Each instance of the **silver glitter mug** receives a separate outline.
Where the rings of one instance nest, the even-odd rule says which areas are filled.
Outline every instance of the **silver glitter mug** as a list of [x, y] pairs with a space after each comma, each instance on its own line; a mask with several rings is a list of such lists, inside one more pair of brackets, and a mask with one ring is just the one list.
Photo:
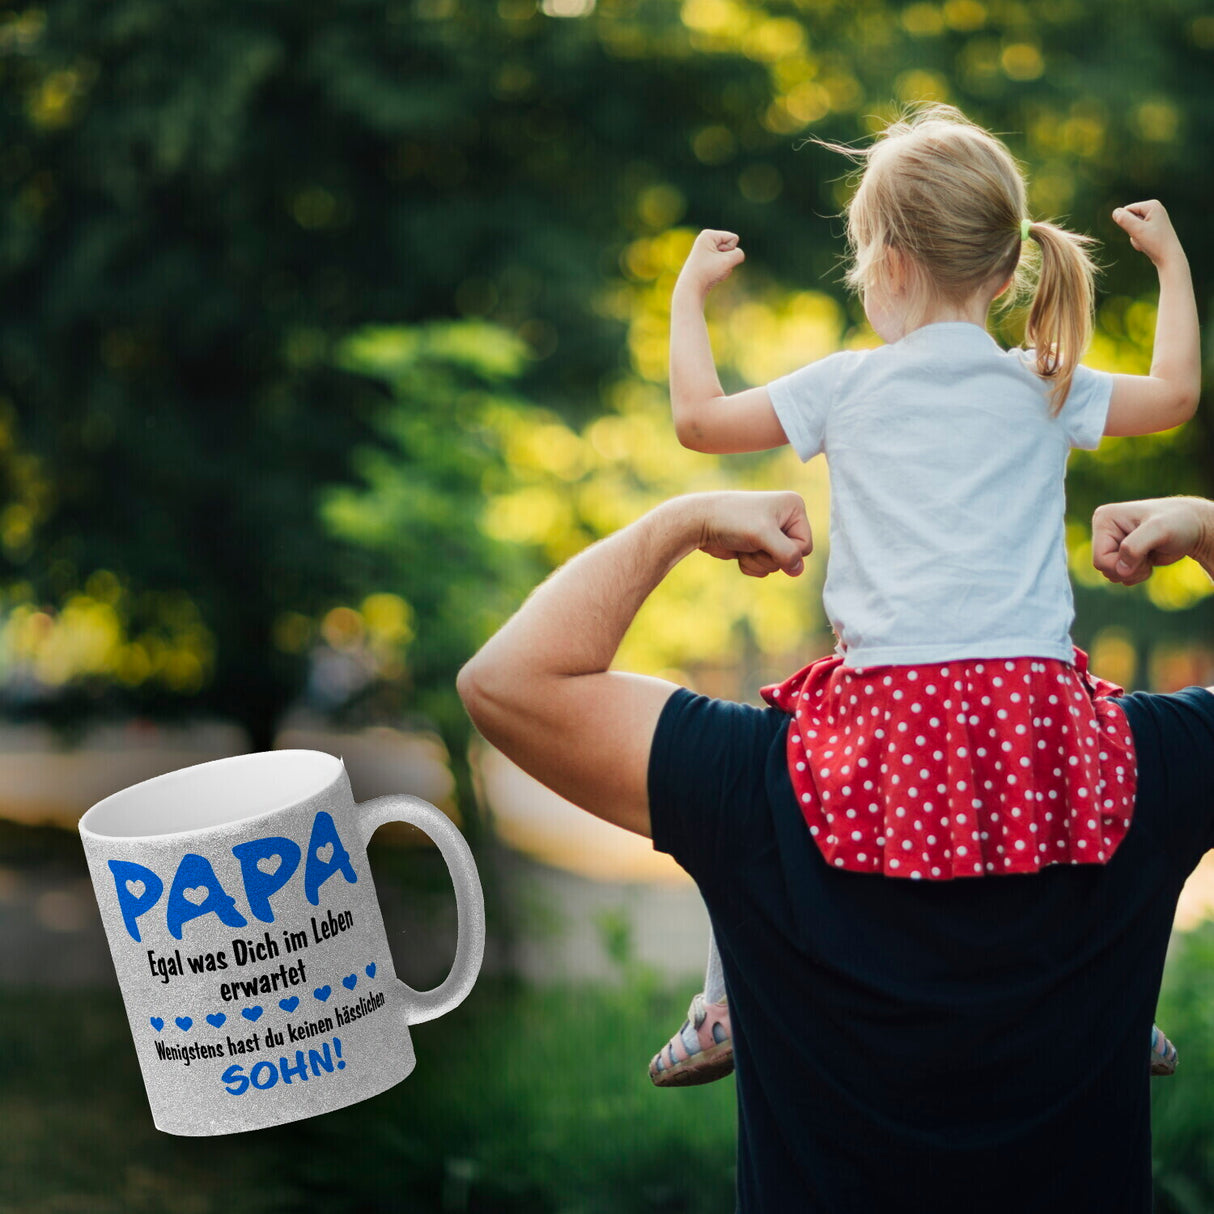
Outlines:
[[[319, 751], [283, 750], [228, 758], [168, 773], [113, 794], [83, 814], [79, 827], [155, 1123], [169, 1134], [210, 1135], [257, 1129], [330, 1111], [378, 1094], [410, 1075], [416, 1061], [407, 1026], [436, 1018], [458, 1005], [472, 988], [481, 966], [485, 935], [483, 895], [473, 856], [457, 827], [435, 807], [413, 796], [386, 796], [355, 804], [343, 762]], [[400, 820], [423, 830], [439, 848], [452, 876], [457, 910], [457, 950], [450, 974], [437, 988], [420, 993], [396, 978], [365, 849], [377, 826]]]

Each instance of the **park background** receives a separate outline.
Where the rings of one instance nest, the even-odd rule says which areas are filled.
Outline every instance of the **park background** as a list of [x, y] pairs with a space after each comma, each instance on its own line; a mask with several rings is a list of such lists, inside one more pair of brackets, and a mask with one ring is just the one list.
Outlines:
[[[711, 300], [711, 330], [726, 386], [764, 382], [818, 356], [875, 340], [839, 282], [846, 163], [809, 139], [862, 140], [906, 102], [949, 100], [1004, 137], [1029, 170], [1032, 217], [1059, 218], [1105, 242], [1092, 365], [1141, 373], [1149, 366], [1156, 278], [1110, 222], [1116, 204], [1163, 199], [1189, 252], [1203, 316], [1214, 288], [1214, 17], [1199, 0], [945, 0], [941, 3], [823, 0], [37, 0], [0, 6], [0, 1208], [6, 1214], [315, 1211], [726, 1211], [732, 1209], [733, 1081], [681, 1093], [650, 1089], [645, 1060], [678, 1024], [702, 959], [703, 921], [690, 887], [643, 843], [603, 832], [477, 745], [453, 690], [455, 671], [548, 569], [668, 495], [713, 487], [796, 487], [806, 496], [819, 544], [808, 578], [756, 583], [707, 558], [687, 561], [645, 608], [620, 663], [741, 699], [831, 647], [818, 601], [827, 518], [826, 470], [785, 453], [720, 459], [681, 450], [669, 423], [665, 367], [670, 287], [698, 227], [739, 231], [748, 262]], [[316, 745], [348, 755], [357, 796], [409, 790], [440, 803], [473, 841], [487, 891], [491, 940], [483, 978], [461, 1009], [414, 1032], [418, 1071], [394, 1092], [321, 1119], [232, 1139], [178, 1140], [153, 1130], [73, 825], [92, 800], [157, 770], [270, 745]], [[1180, 492], [1214, 495], [1214, 430], [1203, 411], [1183, 430], [1074, 455], [1068, 524], [1080, 641], [1104, 676], [1159, 690], [1213, 681], [1214, 623], [1207, 579], [1187, 561], [1134, 590], [1104, 588], [1089, 567], [1086, 520], [1099, 501]], [[1156, 1174], [1160, 1214], [1214, 1210], [1214, 948], [1202, 881], [1187, 890], [1159, 1019], [1181, 1046], [1181, 1073], [1156, 1087]], [[451, 913], [442, 862], [384, 829], [373, 858], [400, 972], [417, 985], [439, 979], [450, 949]], [[1022, 317], [995, 321], [1001, 340], [1016, 342]]]

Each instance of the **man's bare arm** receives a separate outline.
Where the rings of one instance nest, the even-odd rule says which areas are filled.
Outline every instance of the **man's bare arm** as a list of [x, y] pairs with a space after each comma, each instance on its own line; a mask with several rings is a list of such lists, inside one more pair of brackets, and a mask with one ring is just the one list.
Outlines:
[[673, 499], [582, 553], [553, 574], [460, 672], [458, 689], [471, 718], [485, 738], [532, 776], [589, 812], [642, 835], [650, 835], [647, 777], [651, 742], [660, 712], [676, 686], [663, 680], [608, 670], [623, 636], [646, 598], [682, 558], [699, 549], [721, 559], [737, 559], [744, 574], [761, 577], [781, 569], [795, 577], [813, 546], [802, 500], [794, 493], [708, 493]]

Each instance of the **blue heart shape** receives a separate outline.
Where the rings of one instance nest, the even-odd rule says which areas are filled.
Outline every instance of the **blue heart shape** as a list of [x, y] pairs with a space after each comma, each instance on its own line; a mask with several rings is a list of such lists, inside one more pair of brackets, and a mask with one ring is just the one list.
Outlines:
[[262, 1015], [264, 1009], [260, 1006], [255, 1006], [244, 1008], [241, 1013], [245, 1019], [256, 1022]]
[[159, 1033], [163, 1029], [164, 1023], [163, 1019], [159, 1017], [150, 1017], [150, 1025]]
[[183, 1031], [187, 1031], [193, 1026], [193, 1019], [187, 1016], [185, 1017], [177, 1017], [175, 1020], [176, 1025]]
[[299, 997], [293, 996], [279, 1001], [279, 1005], [281, 1009], [287, 1012], [292, 1012], [298, 1007], [299, 1001]]
[[206, 1016], [207, 1022], [216, 1028], [222, 1027], [226, 1020], [226, 1014], [222, 1013], [213, 1013]]
[[374, 978], [376, 973], [376, 964], [373, 962], [368, 964], [365, 968], [366, 975], [370, 978]]
[[353, 990], [357, 982], [357, 974], [350, 974], [342, 979], [342, 983], [348, 990]]
[[331, 993], [331, 988], [328, 984], [314, 990], [314, 997], [318, 1000], [323, 1002], [328, 999]]

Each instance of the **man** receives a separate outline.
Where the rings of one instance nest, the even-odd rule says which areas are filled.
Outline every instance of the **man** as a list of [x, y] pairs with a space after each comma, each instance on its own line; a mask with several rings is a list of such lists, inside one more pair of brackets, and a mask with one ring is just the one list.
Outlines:
[[[1151, 1208], [1148, 1070], [1145, 1052], [1177, 895], [1187, 875], [1214, 841], [1214, 806], [1208, 774], [1214, 755], [1214, 694], [1194, 687], [1171, 696], [1133, 695], [1122, 700], [1138, 749], [1138, 791], [1132, 827], [1108, 865], [1056, 866], [1031, 875], [920, 883], [835, 871], [822, 862], [792, 795], [785, 755], [786, 716], [778, 711], [705, 699], [664, 681], [608, 670], [619, 643], [643, 601], [677, 563], [697, 549], [738, 563], [747, 575], [799, 574], [812, 544], [802, 502], [794, 493], [719, 493], [676, 498], [578, 556], [546, 581], [460, 674], [460, 693], [481, 733], [523, 768], [565, 797], [608, 821], [651, 838], [695, 877], [708, 907], [725, 966], [734, 1036], [739, 1111], [738, 1204], [742, 1211], [1056, 1211], [1145, 1212]], [[1214, 503], [1179, 498], [1102, 507], [1094, 519], [1093, 561], [1110, 580], [1134, 585], [1158, 566], [1192, 555], [1214, 577]]]

